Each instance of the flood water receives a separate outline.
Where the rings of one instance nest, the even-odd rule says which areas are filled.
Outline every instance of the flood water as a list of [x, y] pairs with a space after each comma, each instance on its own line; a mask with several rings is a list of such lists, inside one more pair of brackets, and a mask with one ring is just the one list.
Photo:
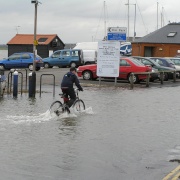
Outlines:
[[151, 88], [136, 88], [132, 90], [121, 88], [108, 87], [104, 88], [86, 87], [80, 96], [84, 101], [86, 105], [86, 111], [81, 114], [72, 114], [58, 117], [49, 113], [48, 109], [51, 103], [58, 98], [58, 90], [56, 87], [56, 97], [53, 98], [52, 87], [46, 86], [45, 91], [40, 98], [38, 92], [35, 99], [29, 99], [27, 94], [19, 95], [16, 100], [10, 95], [5, 95], [0, 101], [1, 110], [0, 125], [0, 140], [1, 144], [0, 159], [0, 169], [1, 179], [8, 180], [60, 180], [93, 180], [153, 180], [163, 179], [173, 169], [178, 165], [177, 162], [168, 162], [171, 160], [180, 158], [180, 122], [179, 117], [180, 105], [180, 86], [159, 88], [155, 87]]
[[4, 58], [7, 58], [8, 56], [8, 50], [0, 50], [0, 60]]

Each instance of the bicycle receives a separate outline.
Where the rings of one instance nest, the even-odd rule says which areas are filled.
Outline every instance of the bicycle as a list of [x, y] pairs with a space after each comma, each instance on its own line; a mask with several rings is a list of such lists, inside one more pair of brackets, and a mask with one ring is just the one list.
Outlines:
[[[61, 114], [65, 112], [67, 112], [69, 115], [70, 111], [70, 110], [68, 106], [67, 105], [68, 100], [69, 102], [69, 97], [68, 99], [65, 93], [59, 94], [61, 97], [62, 98], [63, 98], [64, 103], [60, 102], [62, 101], [57, 100], [52, 103], [49, 109], [51, 114], [53, 111], [55, 114], [59, 116]], [[80, 90], [76, 89], [75, 88], [76, 98], [76, 99], [73, 104], [72, 107], [75, 113], [77, 113], [78, 111], [78, 113], [83, 111], [84, 109], [85, 111], [85, 104], [82, 99], [79, 98], [79, 94], [78, 91]]]

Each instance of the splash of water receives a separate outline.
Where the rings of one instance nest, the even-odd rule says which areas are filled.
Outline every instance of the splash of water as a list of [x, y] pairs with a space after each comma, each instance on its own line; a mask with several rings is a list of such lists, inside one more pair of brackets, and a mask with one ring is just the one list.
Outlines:
[[87, 114], [94, 114], [93, 109], [92, 111], [92, 107], [90, 107], [78, 113], [71, 112], [69, 115], [67, 112], [62, 113], [60, 116], [58, 116], [54, 113], [50, 113], [50, 112], [48, 109], [45, 113], [41, 113], [37, 115], [20, 115], [16, 116], [12, 115], [7, 115], [7, 120], [13, 121], [15, 123], [31, 123], [29, 122], [39, 123], [51, 120], [55, 120], [69, 118], [75, 118], [80, 115]]
[[19, 123], [30, 122], [39, 123], [43, 122], [48, 121], [51, 119], [53, 119], [57, 118], [55, 114], [51, 114], [49, 110], [48, 110], [44, 113], [43, 113], [36, 115], [23, 115], [17, 116], [11, 115], [7, 115], [7, 120], [13, 121], [15, 123]]

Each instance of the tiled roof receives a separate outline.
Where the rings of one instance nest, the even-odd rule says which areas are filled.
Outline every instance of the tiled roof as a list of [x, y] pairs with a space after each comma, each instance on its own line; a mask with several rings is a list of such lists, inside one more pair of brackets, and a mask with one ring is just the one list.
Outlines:
[[[25, 45], [30, 44], [28, 45], [33, 44], [34, 44], [34, 35], [32, 34], [16, 34], [7, 44], [7, 45], [18, 44], [27, 44]], [[37, 34], [36, 37], [37, 40], [41, 39], [39, 38], [47, 39], [47, 40], [43, 42], [39, 42], [39, 44], [47, 45], [51, 42], [52, 42], [53, 39], [57, 37], [57, 34]]]
[[[176, 44], [180, 44], [180, 23], [173, 23], [169, 24], [149, 34], [141, 38], [135, 40], [134, 43], [165, 43]], [[175, 33], [175, 36], [168, 37], [168, 34], [172, 32]]]

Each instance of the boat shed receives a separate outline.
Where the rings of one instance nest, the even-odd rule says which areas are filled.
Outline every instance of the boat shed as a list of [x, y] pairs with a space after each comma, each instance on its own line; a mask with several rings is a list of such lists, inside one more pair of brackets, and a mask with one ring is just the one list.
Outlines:
[[[48, 57], [49, 57], [49, 52], [51, 52], [57, 50], [64, 49], [65, 44], [62, 41], [57, 35], [58, 34], [37, 34], [36, 37], [38, 44], [36, 47], [37, 51], [37, 54], [43, 58]], [[33, 52], [34, 36], [33, 34], [17, 34], [7, 43], [8, 47], [8, 56], [9, 56], [14, 53], [21, 52]]]
[[132, 55], [135, 56], [155, 57], [173, 57], [177, 55], [180, 51], [180, 23], [171, 23], [167, 25], [145, 36], [135, 40], [136, 41], [132, 42]]

